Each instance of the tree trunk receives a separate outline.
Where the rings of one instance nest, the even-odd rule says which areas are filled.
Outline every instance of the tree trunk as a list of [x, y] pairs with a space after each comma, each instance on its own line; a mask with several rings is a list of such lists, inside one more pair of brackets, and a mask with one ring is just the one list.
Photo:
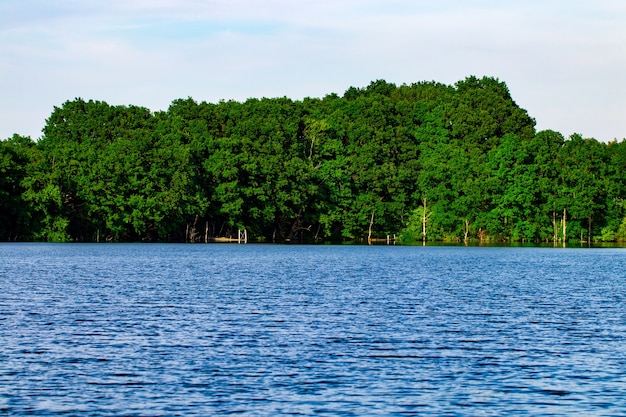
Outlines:
[[375, 212], [372, 212], [372, 213], [369, 226], [368, 239], [368, 243], [371, 244], [372, 234], [372, 229], [374, 221]]
[[188, 223], [187, 228], [187, 235], [186, 237], [188, 242], [191, 243], [195, 242], [197, 234], [196, 229], [197, 224], [198, 220], [198, 216], [196, 213], [193, 224], [190, 228]]
[[469, 240], [469, 220], [467, 219], [465, 219], [465, 229], [464, 240], [465, 244], [467, 244]]
[[423, 213], [422, 224], [423, 242], [425, 245], [426, 241], [426, 232], [427, 234], [426, 225], [426, 216], [427, 204], [427, 200], [425, 197], [423, 200]]
[[296, 240], [303, 241], [303, 231], [310, 231], [312, 224], [305, 228], [302, 224], [302, 211], [300, 210], [290, 229], [287, 240]]
[[566, 208], [564, 208], [563, 213], [562, 223], [563, 237], [563, 245], [565, 248], [566, 243], [566, 239], [567, 223], [567, 215]]

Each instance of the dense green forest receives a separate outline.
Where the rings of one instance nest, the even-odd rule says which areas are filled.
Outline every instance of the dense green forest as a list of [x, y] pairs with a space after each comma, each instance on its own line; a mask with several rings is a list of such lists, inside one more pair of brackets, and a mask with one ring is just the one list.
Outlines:
[[38, 141], [18, 135], [0, 142], [0, 239], [7, 241], [206, 241], [211, 237], [237, 235], [237, 230], [246, 228], [251, 239], [261, 241], [337, 241], [397, 236], [401, 241], [446, 240], [554, 242], [575, 241], [626, 241], [626, 141], [605, 143], [575, 135], [566, 138], [556, 131], [535, 131], [535, 121], [513, 101], [506, 85], [497, 79], [470, 77], [451, 86], [429, 81], [399, 86], [379, 80], [364, 88], [351, 87], [343, 94], [295, 101], [288, 98], [252, 99], [242, 102], [196, 103], [192, 98], [175, 100], [167, 111], [153, 113], [145, 107], [113, 106], [103, 102], [74, 99], [54, 108]]

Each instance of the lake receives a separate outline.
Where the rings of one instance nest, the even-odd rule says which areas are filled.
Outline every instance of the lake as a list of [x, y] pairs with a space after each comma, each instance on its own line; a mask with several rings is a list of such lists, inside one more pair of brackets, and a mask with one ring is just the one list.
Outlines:
[[625, 415], [626, 403], [626, 249], [389, 246], [230, 244], [0, 244], [0, 414], [17, 415], [169, 416], [248, 415], [322, 415], [345, 416], [382, 415]]

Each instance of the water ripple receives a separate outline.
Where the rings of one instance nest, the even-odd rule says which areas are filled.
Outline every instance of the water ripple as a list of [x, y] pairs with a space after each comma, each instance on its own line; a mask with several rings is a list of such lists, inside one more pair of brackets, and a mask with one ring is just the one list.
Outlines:
[[347, 416], [432, 414], [439, 415], [621, 415], [626, 409], [624, 396], [626, 357], [625, 252], [618, 250], [499, 248], [230, 245], [70, 245], [26, 244], [0, 246], [0, 412], [12, 415], [301, 415], [314, 414]]

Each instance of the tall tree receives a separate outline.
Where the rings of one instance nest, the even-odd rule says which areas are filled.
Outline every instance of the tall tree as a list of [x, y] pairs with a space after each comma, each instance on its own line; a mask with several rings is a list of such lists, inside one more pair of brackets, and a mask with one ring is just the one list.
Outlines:
[[10, 138], [4, 141], [0, 141], [0, 240], [10, 241], [28, 239], [32, 233], [31, 222], [32, 209], [24, 199], [25, 187], [25, 181], [29, 173], [29, 168], [35, 158], [37, 158], [35, 144], [30, 138], [15, 134]]

